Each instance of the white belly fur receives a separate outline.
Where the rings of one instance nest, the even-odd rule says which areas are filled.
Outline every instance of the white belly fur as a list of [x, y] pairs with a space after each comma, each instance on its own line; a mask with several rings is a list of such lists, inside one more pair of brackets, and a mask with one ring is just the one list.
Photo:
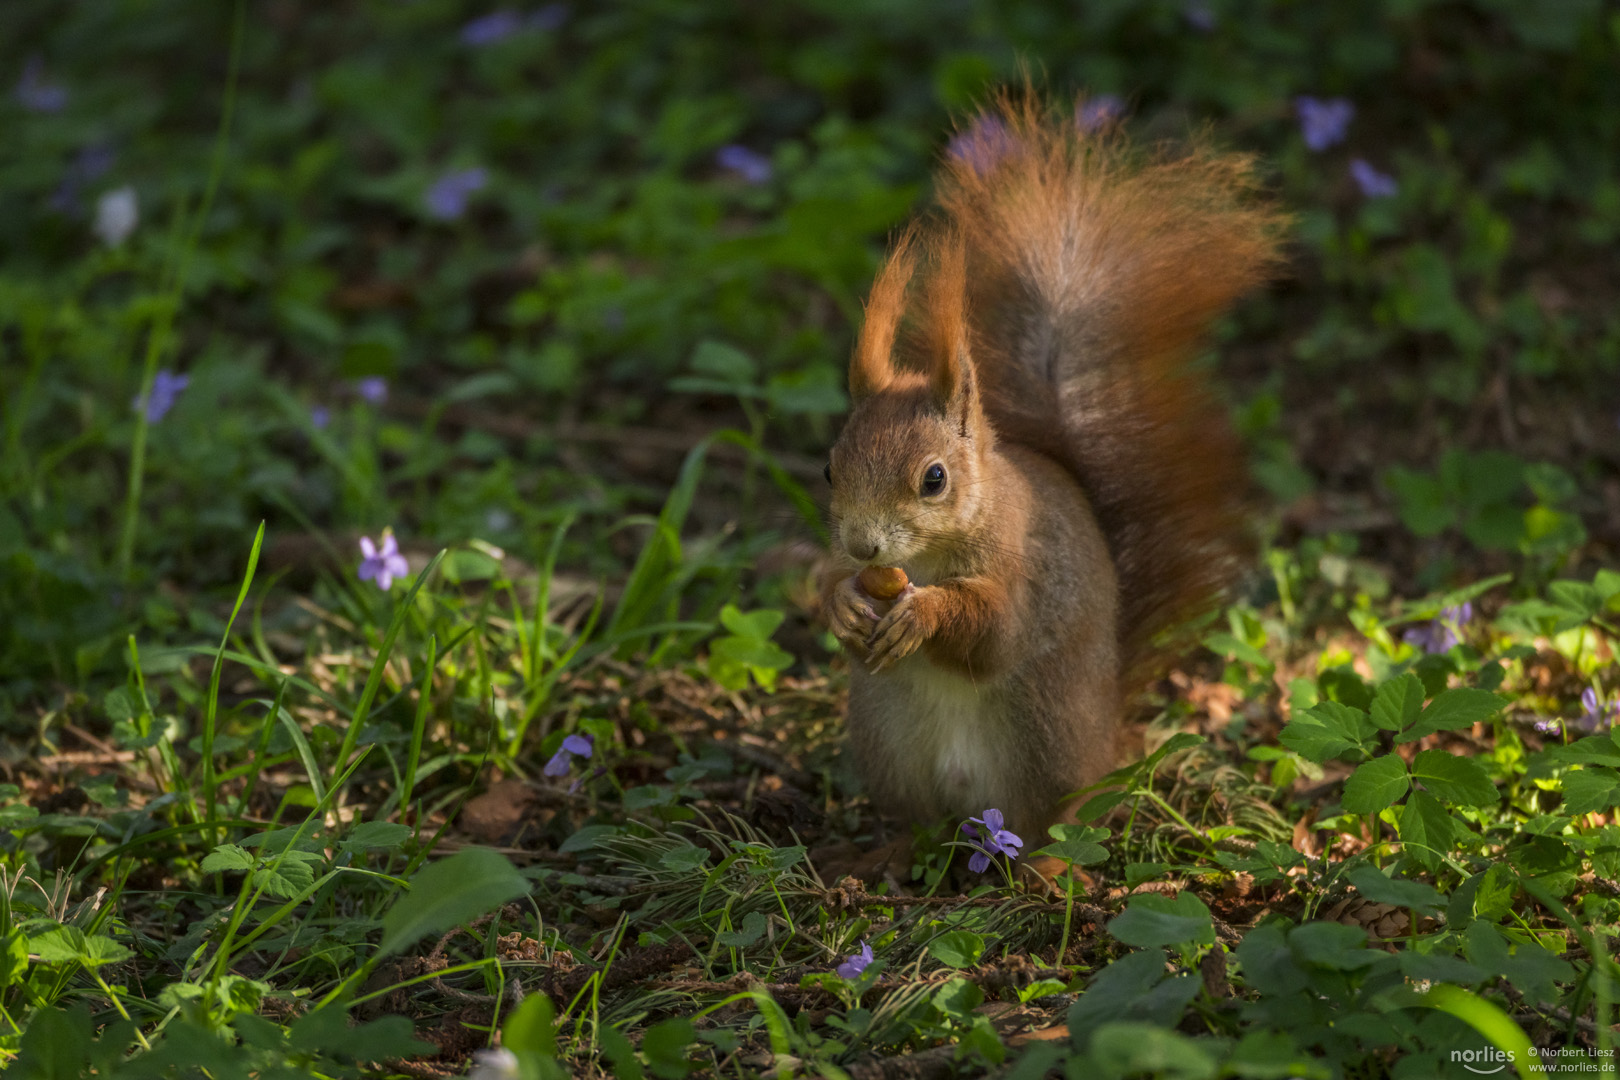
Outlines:
[[1000, 785], [1000, 760], [995, 736], [997, 728], [992, 689], [953, 673], [942, 671], [919, 654], [896, 666], [893, 674], [907, 683], [906, 700], [911, 722], [897, 727], [914, 733], [916, 742], [908, 748], [922, 773], [932, 770], [932, 785], [956, 811], [976, 814], [995, 803]]

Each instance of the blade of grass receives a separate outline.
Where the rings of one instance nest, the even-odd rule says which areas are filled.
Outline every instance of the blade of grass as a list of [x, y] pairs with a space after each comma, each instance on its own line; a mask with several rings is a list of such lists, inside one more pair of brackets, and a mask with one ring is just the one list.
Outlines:
[[270, 709], [265, 718], [250, 766], [250, 770], [244, 773], [246, 779], [239, 803], [239, 810], [245, 812], [255, 792], [268, 750], [268, 746], [277, 718], [283, 712], [283, 704], [289, 683], [288, 679], [283, 679]]
[[303, 764], [318, 802], [323, 801], [325, 797], [324, 784], [318, 762], [306, 737], [294, 719], [288, 712], [282, 711], [278, 718], [288, 732], [297, 754]]
[[[156, 313], [148, 333], [139, 401], [148, 401], [162, 355], [167, 351], [174, 320], [182, 299], [189, 267], [222, 178], [239, 81], [246, 17], [246, 0], [236, 2], [222, 111], [204, 194], [189, 230], [184, 229], [186, 215], [183, 205], [176, 213], [174, 228], [176, 237], [189, 233], [173, 247], [176, 253], [165, 289], [164, 301], [156, 306]], [[119, 580], [128, 580], [139, 521], [148, 425], [147, 411], [144, 406], [138, 410], [131, 451], [125, 505], [116, 561]]]
[[231, 629], [248, 594], [256, 569], [265, 531], [265, 523], [261, 521], [252, 546], [245, 575], [235, 603], [227, 623], [212, 667], [205, 713], [202, 743], [205, 820], [212, 825], [216, 815], [217, 789], [215, 774], [214, 749], [219, 688], [222, 672], [224, 651], [229, 642]]
[[428, 645], [428, 657], [423, 673], [423, 680], [419, 695], [418, 706], [413, 724], [411, 743], [404, 776], [401, 784], [398, 809], [402, 819], [409, 813], [410, 801], [414, 788], [424, 735], [426, 718], [432, 693], [432, 678], [437, 658], [437, 636], [431, 636]]
[[415, 578], [405, 598], [396, 609], [362, 692], [360, 699], [354, 710], [336, 759], [337, 769], [342, 770], [357, 743], [361, 730], [369, 716], [370, 705], [380, 686], [390, 654], [418, 593], [446, 556], [448, 549], [441, 549]]

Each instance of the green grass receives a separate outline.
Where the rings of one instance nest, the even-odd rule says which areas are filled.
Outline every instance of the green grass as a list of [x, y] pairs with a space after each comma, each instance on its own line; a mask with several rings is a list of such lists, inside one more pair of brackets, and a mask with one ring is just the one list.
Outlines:
[[[1620, 355], [1611, 249], [1620, 232], [1620, 17], [1600, 5], [1168, 3], [736, 6], [682, 0], [578, 7], [482, 47], [459, 36], [485, 10], [440, 0], [321, 6], [12, 2], [0, 51], [0, 425], [0, 821], [0, 1055], [19, 1076], [457, 1076], [498, 1040], [513, 1076], [880, 1076], [899, 1054], [958, 1075], [1429, 1077], [1503, 1064], [1531, 1076], [1528, 1049], [1612, 1050], [1620, 895], [1620, 748], [1601, 709], [1620, 692], [1614, 378]], [[971, 875], [950, 821], [914, 837], [913, 862], [860, 886], [837, 875], [888, 840], [841, 756], [842, 658], [802, 611], [825, 452], [845, 406], [841, 368], [884, 237], [918, 205], [954, 118], [1023, 64], [1055, 89], [1119, 94], [1141, 139], [1207, 127], [1216, 142], [1256, 153], [1299, 223], [1289, 279], [1221, 326], [1214, 348], [1263, 498], [1264, 557], [1230, 608], [1131, 720], [1143, 747], [1077, 824], [1029, 841], [1084, 869], [1066, 896], [1032, 896], [1002, 867]], [[1347, 97], [1357, 108], [1343, 143], [1312, 153], [1293, 115], [1299, 94]], [[398, 535], [411, 569], [386, 592], [357, 577], [357, 538]], [[129, 184], [141, 220], [116, 248], [91, 231], [99, 197]], [[485, 169], [461, 216], [436, 218], [425, 195], [448, 170]], [[162, 417], [131, 408], [162, 371], [191, 379]], [[754, 184], [716, 159], [732, 143], [765, 155], [771, 178]], [[1367, 197], [1349, 174], [1356, 158], [1395, 178], [1395, 195]], [[865, 944], [875, 959], [853, 979], [835, 971]]]

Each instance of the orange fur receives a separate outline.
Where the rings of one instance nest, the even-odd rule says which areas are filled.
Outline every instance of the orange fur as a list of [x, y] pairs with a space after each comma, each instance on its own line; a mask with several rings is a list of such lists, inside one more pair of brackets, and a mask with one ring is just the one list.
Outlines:
[[937, 200], [965, 243], [967, 296], [973, 315], [973, 347], [990, 421], [1002, 437], [1026, 443], [1062, 461], [1080, 480], [1109, 539], [1121, 581], [1120, 632], [1132, 683], [1152, 677], [1164, 655], [1161, 635], [1212, 605], [1236, 574], [1249, 547], [1243, 514], [1244, 454], [1207, 379], [1186, 366], [1213, 318], [1277, 269], [1283, 216], [1257, 195], [1251, 158], [1194, 148], [1144, 155], [1110, 130], [1088, 136], [1076, 129], [1067, 111], [1054, 117], [1034, 95], [1004, 97], [984, 116], [997, 118], [1010, 134], [1006, 154], [990, 167], [961, 158], [944, 163]]
[[866, 315], [857, 343], [849, 374], [849, 387], [852, 398], [859, 399], [881, 391], [893, 381], [894, 371], [891, 360], [896, 333], [904, 310], [907, 288], [915, 270], [914, 229], [907, 229], [897, 241], [875, 280], [866, 305]]

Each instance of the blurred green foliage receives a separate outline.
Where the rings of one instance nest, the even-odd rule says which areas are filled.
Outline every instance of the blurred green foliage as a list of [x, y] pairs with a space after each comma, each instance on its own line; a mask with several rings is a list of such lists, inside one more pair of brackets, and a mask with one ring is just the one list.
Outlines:
[[[725, 5], [689, 0], [550, 7], [513, 14], [505, 37], [487, 33], [494, 11], [444, 0], [250, 4], [220, 189], [199, 223], [224, 98], [232, 7], [178, 2], [12, 0], [0, 71], [16, 85], [0, 108], [0, 338], [5, 435], [0, 466], [0, 606], [15, 614], [0, 631], [0, 666], [35, 679], [74, 683], [104, 666], [129, 628], [166, 631], [196, 617], [155, 584], [210, 585], [232, 576], [223, 554], [261, 517], [286, 527], [375, 528], [533, 548], [536, 534], [570, 515], [585, 515], [564, 559], [610, 574], [618, 560], [592, 541], [655, 493], [563, 466], [547, 422], [584, 414], [613, 425], [667, 416], [667, 394], [741, 398], [758, 439], [819, 450], [842, 403], [840, 365], [881, 241], [914, 207], [953, 121], [995, 86], [1029, 73], [1054, 90], [1120, 95], [1145, 139], [1213, 125], [1220, 141], [1262, 152], [1283, 198], [1301, 212], [1295, 283], [1235, 324], [1236, 339], [1286, 342], [1303, 379], [1337, 381], [1344, 396], [1373, 364], [1412, 410], [1432, 396], [1467, 404], [1500, 371], [1531, 380], [1595, 381], [1620, 364], [1620, 306], [1591, 280], [1620, 230], [1620, 85], [1613, 78], [1620, 18], [1594, 0], [1530, 9], [1500, 0], [1319, 5], [1122, 0], [1076, 6], [1041, 2]], [[176, 333], [158, 345], [160, 365], [192, 376], [171, 415], [151, 427], [131, 576], [112, 560], [147, 337], [172, 314]], [[1296, 94], [1345, 96], [1356, 108], [1345, 143], [1315, 154], [1300, 140], [1291, 103]], [[99, 197], [128, 185], [140, 222], [118, 247], [98, 243], [91, 228]], [[1309, 490], [1310, 478], [1270, 436], [1259, 449], [1262, 479], [1285, 499]], [[451, 218], [429, 196], [446, 174], [476, 168], [482, 179]], [[527, 438], [443, 420], [455, 407], [529, 421]], [[1396, 195], [1364, 198], [1346, 168], [1357, 157], [1394, 177]], [[391, 403], [380, 411], [353, 392], [360, 377], [387, 378]], [[1526, 526], [1529, 546], [1574, 533], [1563, 519]], [[39, 87], [60, 91], [60, 109], [28, 107]], [[754, 154], [752, 170], [719, 153], [727, 146]], [[1397, 492], [1405, 517], [1416, 507], [1409, 482]]]

